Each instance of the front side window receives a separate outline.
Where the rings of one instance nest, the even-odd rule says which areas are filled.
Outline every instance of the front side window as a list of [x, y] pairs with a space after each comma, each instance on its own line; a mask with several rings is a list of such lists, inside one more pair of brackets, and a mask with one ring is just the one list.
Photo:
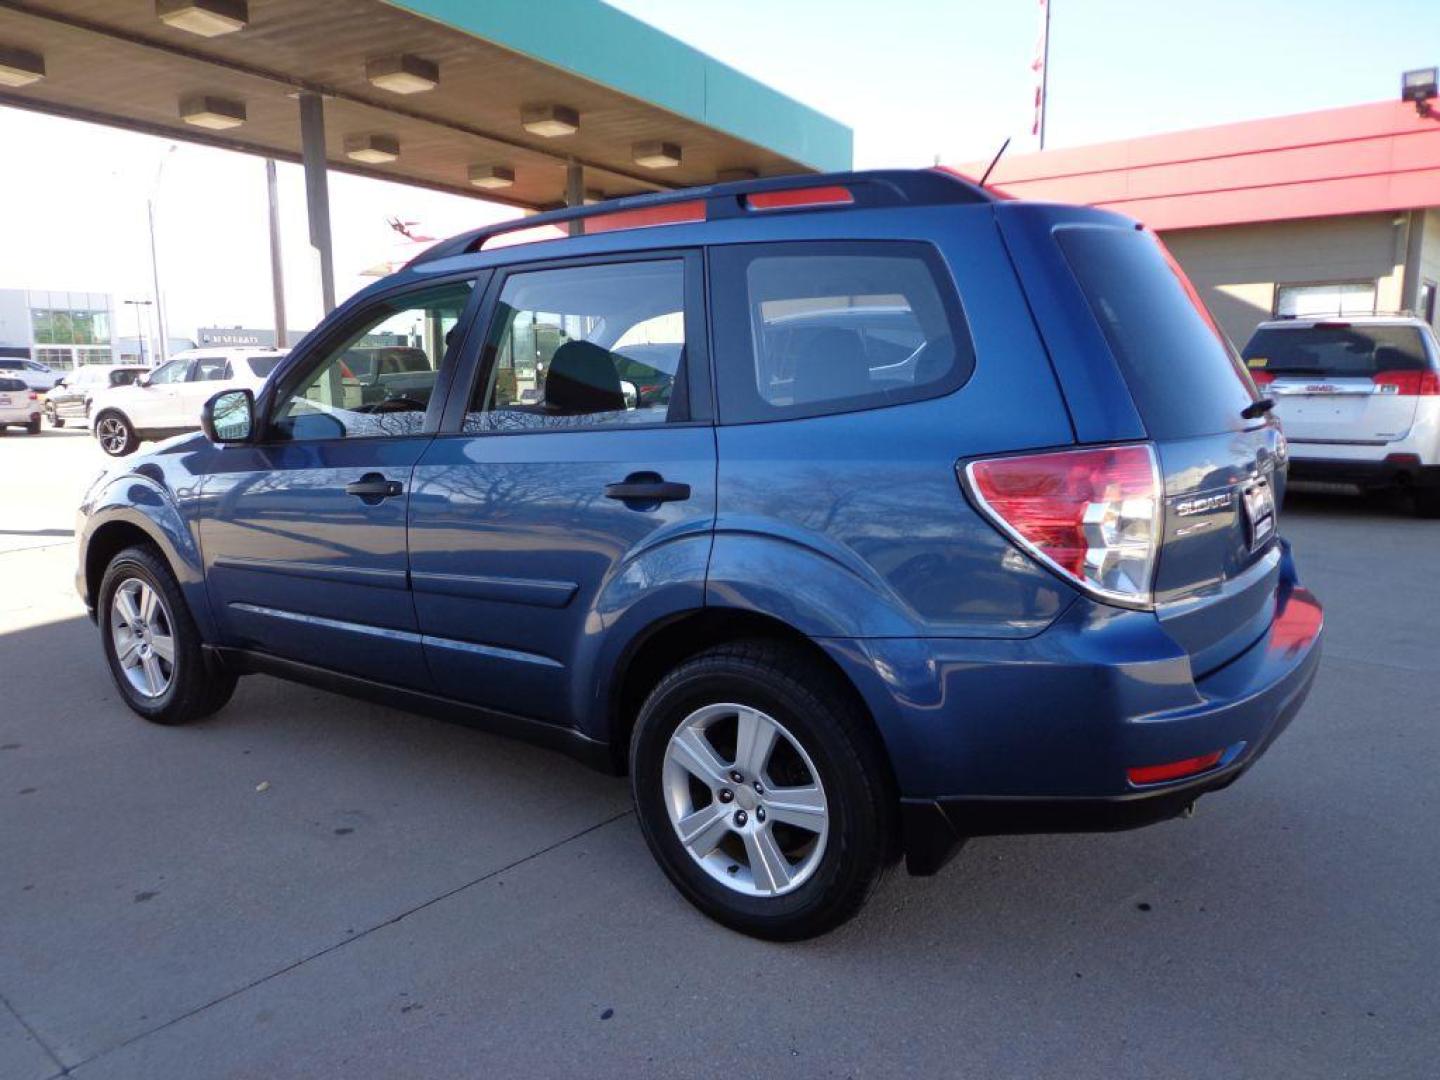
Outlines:
[[486, 347], [486, 365], [465, 416], [465, 430], [472, 433], [661, 423], [687, 419], [683, 378], [686, 348], [685, 305], [685, 263], [681, 258], [516, 272], [507, 278], [499, 296]]
[[[384, 300], [359, 315], [337, 344], [322, 350], [281, 388], [272, 422], [273, 433], [281, 439], [302, 440], [419, 435], [440, 369], [473, 291], [473, 280], [450, 283]], [[398, 367], [371, 364], [377, 354], [402, 351], [408, 362]]]
[[184, 382], [188, 375], [192, 361], [187, 359], [178, 359], [169, 362], [154, 371], [150, 378], [150, 385], [164, 385]]
[[713, 250], [722, 419], [729, 422], [795, 418], [879, 407], [943, 394], [961, 384], [973, 368], [973, 352], [953, 290], [936, 258], [923, 245], [886, 243], [813, 244], [731, 246]]

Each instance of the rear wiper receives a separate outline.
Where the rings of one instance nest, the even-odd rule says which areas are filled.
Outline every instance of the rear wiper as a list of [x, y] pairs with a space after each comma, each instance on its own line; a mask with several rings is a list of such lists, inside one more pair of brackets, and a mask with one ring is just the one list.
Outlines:
[[1276, 404], [1274, 398], [1263, 397], [1256, 400], [1242, 410], [1240, 415], [1244, 419], [1255, 419], [1263, 416], [1274, 408]]

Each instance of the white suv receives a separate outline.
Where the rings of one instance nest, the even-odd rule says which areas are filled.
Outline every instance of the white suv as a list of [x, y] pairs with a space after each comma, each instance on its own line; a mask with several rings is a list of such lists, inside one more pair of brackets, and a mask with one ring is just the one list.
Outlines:
[[43, 392], [50, 390], [62, 377], [62, 372], [57, 371], [38, 361], [16, 357], [0, 357], [0, 377], [18, 379], [25, 383], [32, 390]]
[[233, 348], [195, 350], [177, 354], [164, 364], [128, 385], [98, 390], [91, 405], [92, 428], [104, 452], [117, 457], [131, 454], [142, 440], [157, 439], [199, 429], [201, 409], [208, 398], [222, 389], [247, 387], [257, 391], [288, 350]]
[[1276, 412], [1290, 446], [1290, 479], [1340, 482], [1371, 490], [1400, 487], [1413, 493], [1417, 514], [1440, 518], [1440, 345], [1431, 326], [1411, 316], [1355, 316], [1335, 318], [1295, 318], [1261, 323], [1242, 352], [1258, 387], [1276, 401]]

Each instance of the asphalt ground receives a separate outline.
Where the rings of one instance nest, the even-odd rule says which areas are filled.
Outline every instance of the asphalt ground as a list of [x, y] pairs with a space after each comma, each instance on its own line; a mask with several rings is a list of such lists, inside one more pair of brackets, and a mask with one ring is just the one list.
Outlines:
[[262, 677], [248, 678], [221, 714], [189, 728], [147, 726], [121, 706], [72, 585], [74, 503], [104, 459], [82, 430], [0, 438], [0, 1078], [48, 1078], [609, 1076], [1276, 1077], [1433, 1077], [1440, 1074], [1440, 572], [1440, 523], [1413, 520], [1400, 504], [1341, 496], [1292, 497], [1281, 517], [1305, 581], [1328, 605], [1327, 655], [1308, 705], [1266, 758], [1232, 789], [1201, 801], [1196, 816], [1128, 834], [975, 840], [935, 879], [891, 875], [859, 919], [825, 938], [792, 946], [755, 942], [707, 922], [674, 892], [647, 855], [623, 783], [527, 745]]

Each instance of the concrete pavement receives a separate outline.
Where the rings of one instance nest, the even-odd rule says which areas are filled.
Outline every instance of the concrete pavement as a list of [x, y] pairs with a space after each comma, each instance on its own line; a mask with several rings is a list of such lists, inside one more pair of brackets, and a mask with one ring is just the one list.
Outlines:
[[121, 706], [71, 586], [73, 502], [103, 459], [83, 432], [0, 438], [0, 1078], [34, 1080], [69, 1073], [82, 1078], [533, 1076], [1430, 1077], [1440, 1051], [1440, 769], [1440, 677], [1436, 657], [1440, 523], [1414, 521], [1396, 507], [1343, 497], [1293, 499], [1281, 519], [1307, 582], [1328, 605], [1328, 653], [1309, 705], [1262, 763], [1234, 788], [1201, 802], [1196, 817], [1129, 834], [976, 840], [936, 879], [891, 876], [860, 919], [826, 938], [790, 947], [752, 941], [708, 923], [677, 896], [651, 861], [629, 813], [626, 785], [536, 748], [265, 678], [247, 678], [226, 710], [203, 724], [172, 730], [144, 725]]

